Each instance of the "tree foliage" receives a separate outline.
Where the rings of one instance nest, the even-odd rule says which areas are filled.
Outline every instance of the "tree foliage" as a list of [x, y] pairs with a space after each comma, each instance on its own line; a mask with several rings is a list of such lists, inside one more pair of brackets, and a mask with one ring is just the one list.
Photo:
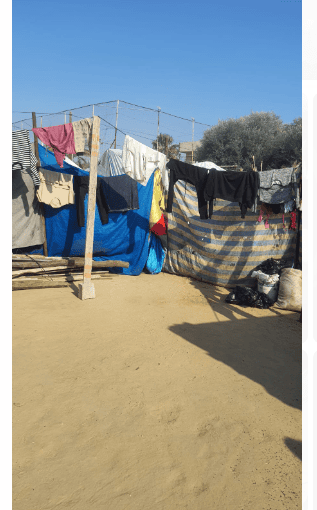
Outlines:
[[173, 144], [173, 137], [167, 134], [159, 134], [158, 139], [153, 141], [152, 140], [152, 145], [153, 149], [163, 153], [169, 158], [172, 158], [177, 159], [179, 155], [179, 145], [177, 144]]
[[195, 161], [203, 161], [210, 160], [221, 166], [237, 165], [245, 170], [251, 169], [253, 163], [253, 155], [258, 171], [263, 161], [263, 170], [291, 166], [296, 162], [300, 162], [302, 158], [302, 118], [297, 118], [290, 124], [284, 124], [280, 118], [273, 112], [252, 112], [251, 114], [237, 119], [233, 118], [218, 122], [218, 124], [205, 131], [201, 145], [195, 152]]

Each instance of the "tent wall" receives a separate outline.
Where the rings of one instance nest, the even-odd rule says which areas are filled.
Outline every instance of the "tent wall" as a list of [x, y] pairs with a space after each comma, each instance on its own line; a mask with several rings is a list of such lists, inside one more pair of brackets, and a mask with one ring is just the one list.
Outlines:
[[253, 285], [255, 280], [251, 278], [252, 270], [260, 263], [271, 257], [278, 259], [283, 257], [290, 261], [294, 260], [296, 248], [296, 231], [289, 230], [290, 220], [290, 214], [284, 214], [287, 231], [283, 229], [282, 214], [272, 215], [269, 219], [269, 229], [265, 229], [263, 220], [258, 223], [259, 207], [256, 213], [248, 212], [243, 220], [238, 203], [232, 203], [217, 199], [212, 218], [208, 220], [200, 220], [198, 210], [197, 195], [194, 186], [179, 180], [174, 188], [173, 212], [169, 214], [168, 229], [168, 249], [163, 266], [163, 270], [171, 273], [193, 277], [217, 285], [228, 287], [238, 284]]

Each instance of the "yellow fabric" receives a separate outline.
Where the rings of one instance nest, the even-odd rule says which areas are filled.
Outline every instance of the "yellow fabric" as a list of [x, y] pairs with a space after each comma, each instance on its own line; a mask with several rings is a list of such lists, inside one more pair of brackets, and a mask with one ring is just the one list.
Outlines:
[[47, 204], [54, 208], [59, 208], [65, 205], [75, 203], [75, 198], [73, 188], [73, 176], [43, 169], [39, 169], [40, 185], [36, 193], [39, 202]]
[[161, 175], [160, 169], [159, 168], [155, 170], [154, 179], [153, 190], [153, 194], [151, 208], [149, 222], [150, 220], [150, 229], [160, 220], [162, 213], [165, 209], [165, 205], [164, 190]]

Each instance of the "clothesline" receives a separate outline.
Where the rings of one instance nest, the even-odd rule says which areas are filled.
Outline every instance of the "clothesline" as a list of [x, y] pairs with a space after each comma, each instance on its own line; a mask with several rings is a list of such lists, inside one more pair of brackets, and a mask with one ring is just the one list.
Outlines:
[[[160, 114], [164, 114], [169, 116], [190, 122], [194, 120], [185, 118], [166, 112], [163, 111], [159, 109], [155, 109], [138, 105], [121, 100], [118, 102], [134, 106], [142, 110], [152, 111], [157, 113], [159, 110]], [[71, 109], [64, 110], [59, 112], [51, 113], [44, 113], [36, 112], [37, 115], [55, 115], [63, 113], [65, 113], [79, 109], [96, 106], [101, 106], [105, 104], [108, 104], [117, 102], [118, 100], [114, 100], [116, 101], [111, 101], [99, 103], [91, 104]], [[203, 123], [199, 122], [195, 120], [195, 124], [202, 125], [207, 127], [211, 127], [213, 126]], [[33, 113], [31, 112], [15, 112], [18, 113]]]

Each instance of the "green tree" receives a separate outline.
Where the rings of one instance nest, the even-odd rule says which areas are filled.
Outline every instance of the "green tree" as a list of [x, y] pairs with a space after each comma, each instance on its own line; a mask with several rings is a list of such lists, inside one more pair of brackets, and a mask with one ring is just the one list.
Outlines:
[[158, 139], [153, 141], [152, 140], [152, 145], [153, 149], [163, 153], [169, 158], [171, 158], [178, 159], [179, 155], [179, 145], [177, 144], [173, 144], [173, 137], [167, 134], [159, 134]]
[[301, 138], [302, 126], [301, 119], [296, 119], [290, 124], [283, 124], [282, 120], [273, 112], [250, 112], [252, 114], [235, 119], [220, 120], [217, 125], [205, 131], [201, 145], [195, 152], [196, 161], [210, 160], [221, 166], [237, 165], [245, 170], [251, 169], [254, 155], [256, 166], [259, 170], [263, 161], [263, 170], [273, 168], [280, 168], [284, 166], [290, 166], [296, 161], [301, 162]]

